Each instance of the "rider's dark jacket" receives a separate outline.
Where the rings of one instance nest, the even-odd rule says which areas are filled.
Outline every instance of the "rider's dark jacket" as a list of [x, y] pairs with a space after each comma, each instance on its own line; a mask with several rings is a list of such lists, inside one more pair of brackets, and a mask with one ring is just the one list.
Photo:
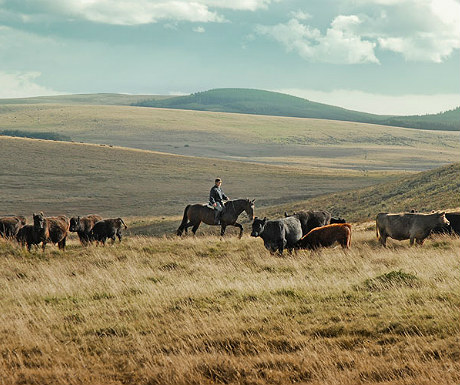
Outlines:
[[219, 187], [215, 185], [211, 188], [210, 193], [209, 201], [211, 205], [212, 205], [217, 202], [223, 205], [223, 200], [228, 200], [228, 198], [223, 192], [220, 187]]

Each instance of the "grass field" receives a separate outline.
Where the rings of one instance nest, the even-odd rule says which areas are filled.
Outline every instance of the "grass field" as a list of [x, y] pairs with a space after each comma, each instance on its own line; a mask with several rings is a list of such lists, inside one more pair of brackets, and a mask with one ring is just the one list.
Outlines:
[[424, 170], [457, 161], [460, 145], [458, 132], [436, 132], [348, 122], [208, 112], [159, 109], [135, 107], [98, 105], [34, 104], [28, 105], [0, 105], [0, 130], [21, 130], [35, 132], [47, 131], [68, 136], [75, 141], [122, 146], [185, 155], [283, 165], [292, 165], [303, 168], [373, 170]]
[[31, 216], [33, 212], [42, 211], [48, 214], [82, 215], [97, 212], [104, 216], [159, 216], [182, 215], [187, 203], [206, 203], [215, 177], [220, 176], [224, 181], [224, 192], [233, 199], [242, 198], [257, 199], [257, 207], [309, 198], [315, 195], [370, 185], [377, 182], [391, 180], [397, 174], [377, 172], [366, 173], [348, 170], [324, 170], [274, 166], [194, 157], [189, 157], [96, 145], [0, 137], [0, 151], [2, 160], [0, 197], [2, 204], [0, 214], [16, 213]]
[[460, 382], [459, 308], [460, 302], [459, 256], [460, 242], [458, 238], [439, 237], [428, 239], [423, 247], [410, 248], [407, 242], [391, 242], [386, 250], [377, 245], [372, 222], [353, 227], [352, 250], [345, 252], [338, 248], [326, 249], [318, 253], [300, 252], [296, 255], [272, 256], [264, 249], [261, 240], [245, 236], [240, 241], [233, 237], [222, 239], [210, 236], [180, 239], [176, 238], [127, 237], [121, 245], [83, 248], [73, 239], [65, 253], [54, 247], [28, 254], [13, 244], [0, 240], [0, 336], [2, 341], [0, 359], [0, 384], [212, 384], [284, 384], [288, 383], [333, 384], [433, 384], [454, 385]]

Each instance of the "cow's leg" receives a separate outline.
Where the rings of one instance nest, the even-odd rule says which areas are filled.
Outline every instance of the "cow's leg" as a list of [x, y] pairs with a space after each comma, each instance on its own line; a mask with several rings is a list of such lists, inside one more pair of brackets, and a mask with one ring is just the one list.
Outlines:
[[235, 225], [234, 223], [233, 226], [238, 227], [240, 229], [239, 236], [238, 236], [240, 240], [242, 238], [243, 232], [243, 226], [240, 224], [236, 222], [235, 221]]
[[415, 239], [412, 235], [410, 238], [410, 246], [413, 246], [414, 244]]
[[223, 236], [224, 236], [226, 229], [226, 225], [221, 225], [221, 230], [220, 235]]
[[121, 231], [119, 229], [116, 234], [118, 238], [120, 243], [121, 243], [122, 237]]
[[423, 238], [420, 238], [416, 239], [417, 244], [421, 246], [423, 245], [424, 241], [424, 239]]
[[42, 251], [44, 252], [46, 247], [46, 243], [44, 240], [42, 243]]
[[382, 232], [380, 234], [379, 240], [382, 246], [386, 247], [386, 241], [387, 237], [386, 233]]
[[58, 243], [58, 247], [60, 250], [64, 250], [66, 245], [66, 237], [65, 237], [60, 241]]

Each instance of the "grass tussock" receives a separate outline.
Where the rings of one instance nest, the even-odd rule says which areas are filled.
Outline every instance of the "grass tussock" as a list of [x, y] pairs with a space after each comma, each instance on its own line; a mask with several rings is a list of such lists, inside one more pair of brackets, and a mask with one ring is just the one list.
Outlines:
[[80, 248], [73, 239], [67, 251], [61, 253], [51, 246], [44, 254], [38, 249], [26, 253], [13, 244], [0, 239], [0, 384], [90, 384], [277, 384], [296, 383], [319, 384], [457, 384], [460, 380], [459, 316], [460, 284], [458, 273], [460, 239], [442, 236], [427, 240], [424, 246], [411, 248], [405, 243], [395, 243], [385, 250], [373, 242], [374, 232], [363, 229], [353, 233], [353, 248], [345, 252], [339, 247], [312, 253], [304, 251], [282, 257], [269, 255], [260, 241], [246, 236], [239, 240], [235, 237], [159, 238], [133, 236], [114, 246]]

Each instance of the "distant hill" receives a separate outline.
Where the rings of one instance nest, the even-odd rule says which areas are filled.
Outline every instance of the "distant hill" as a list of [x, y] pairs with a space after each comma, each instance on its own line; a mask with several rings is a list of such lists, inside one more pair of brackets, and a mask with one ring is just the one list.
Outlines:
[[95, 94], [82, 94], [60, 95], [45, 96], [22, 98], [18, 98], [0, 99], [0, 105], [31, 104], [64, 104], [87, 105], [131, 105], [146, 99], [153, 100], [159, 100], [170, 97], [172, 96], [152, 95], [134, 95], [110, 93], [99, 93]]
[[279, 215], [286, 210], [290, 212], [298, 210], [323, 209], [329, 210], [335, 215], [340, 215], [351, 221], [374, 220], [378, 212], [399, 212], [414, 209], [421, 212], [428, 212], [435, 210], [455, 209], [460, 207], [460, 162], [409, 176], [407, 175], [396, 180], [357, 190], [335, 193], [313, 198], [307, 201], [300, 201], [293, 204], [270, 208], [268, 214]]
[[460, 130], [460, 108], [450, 111], [433, 115], [413, 116], [395, 116], [379, 115], [360, 112], [311, 101], [297, 97], [280, 93], [251, 89], [215, 89], [184, 96], [174, 97], [160, 100], [148, 99], [132, 104], [138, 106], [221, 112], [281, 116], [349, 121], [423, 129], [436, 130]]

